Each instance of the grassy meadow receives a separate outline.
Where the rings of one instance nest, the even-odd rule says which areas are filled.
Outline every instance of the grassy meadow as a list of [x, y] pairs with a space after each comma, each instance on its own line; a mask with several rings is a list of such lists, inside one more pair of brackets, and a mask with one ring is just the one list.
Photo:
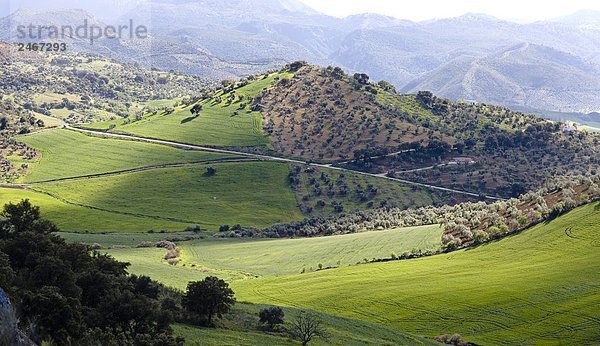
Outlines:
[[[112, 124], [117, 127], [112, 131], [199, 145], [234, 147], [239, 146], [264, 146], [269, 144], [269, 138], [263, 134], [262, 125], [262, 115], [258, 112], [250, 111], [248, 106], [249, 102], [248, 97], [253, 97], [263, 89], [269, 87], [277, 78], [290, 77], [288, 73], [276, 73], [235, 90], [236, 99], [231, 104], [227, 100], [231, 93], [225, 94], [220, 91], [214, 96], [222, 98], [219, 104], [213, 99], [208, 99], [201, 102], [203, 109], [198, 117], [192, 115], [190, 111], [191, 107], [175, 107], [173, 113], [168, 114], [163, 111], [159, 111], [155, 114], [147, 114], [140, 119], [127, 124], [121, 119], [109, 122], [94, 124], [90, 127], [97, 129], [108, 129]], [[243, 96], [242, 100], [238, 100], [237, 96]]]
[[247, 162], [211, 164], [218, 169], [214, 176], [206, 175], [207, 165], [197, 165], [185, 167], [163, 168], [124, 174], [38, 184], [34, 186], [36, 190], [52, 194], [70, 202], [112, 212], [130, 214], [148, 219], [148, 226], [144, 229], [127, 231], [145, 231], [158, 228], [152, 226], [154, 220], [173, 221], [179, 223], [196, 224], [215, 232], [223, 224], [264, 227], [277, 223], [300, 220], [304, 217], [297, 208], [294, 194], [287, 181], [288, 164], [268, 162]]
[[[177, 324], [173, 326], [176, 335], [185, 337], [187, 345], [212, 345], [216, 346], [227, 345], [300, 345], [299, 341], [291, 339], [285, 335], [274, 333], [267, 333], [259, 331], [258, 312], [266, 306], [250, 304], [238, 303], [233, 308], [230, 314], [218, 323], [224, 328], [199, 328]], [[391, 345], [440, 345], [433, 341], [401, 332], [392, 328], [358, 320], [320, 313], [317, 313], [328, 336], [327, 340], [316, 338], [311, 345]], [[284, 308], [286, 327], [290, 326], [291, 322], [299, 313], [298, 309]]]
[[447, 333], [459, 333], [469, 341], [489, 345], [522, 344], [558, 344], [562, 341], [579, 345], [600, 338], [600, 294], [600, 257], [598, 251], [600, 232], [600, 203], [595, 203], [577, 209], [546, 224], [541, 224], [519, 234], [475, 248], [421, 259], [364, 265], [275, 278], [271, 277], [233, 282], [233, 287], [240, 301], [244, 301], [314, 309], [324, 312], [379, 323], [415, 334], [433, 337]]
[[[407, 252], [422, 250], [434, 250], [439, 247], [442, 229], [439, 225], [403, 228], [385, 231], [371, 232], [313, 238], [285, 239], [221, 239], [209, 238], [177, 243], [181, 253], [177, 267], [162, 262], [165, 251], [161, 249], [133, 248], [121, 248], [111, 249], [107, 252], [121, 261], [132, 263], [131, 273], [150, 275], [169, 285], [184, 289], [188, 281], [197, 280], [209, 275], [217, 276], [229, 281], [264, 276], [276, 276], [299, 273], [303, 271], [317, 271], [319, 263], [326, 267], [347, 266], [375, 258], [388, 258], [393, 253], [397, 255]], [[78, 242], [106, 244], [108, 239], [114, 239], [114, 235], [89, 235], [78, 235]], [[66, 239], [75, 240], [71, 237]]]
[[36, 149], [41, 154], [38, 160], [29, 164], [32, 172], [22, 178], [22, 182], [33, 182], [77, 176], [110, 172], [160, 164], [195, 162], [229, 157], [225, 154], [184, 150], [157, 144], [114, 139], [106, 139], [87, 135], [73, 131], [61, 129], [53, 129], [19, 137], [18, 140]]
[[23, 199], [29, 199], [33, 205], [40, 206], [42, 216], [54, 222], [62, 231], [81, 232], [146, 232], [152, 230], [159, 231], [164, 229], [175, 230], [183, 230], [192, 224], [163, 220], [149, 219], [141, 216], [127, 215], [106, 211], [98, 210], [76, 205], [70, 204], [42, 193], [26, 190], [4, 188], [0, 188], [0, 205], [10, 202], [16, 203]]
[[397, 255], [415, 250], [435, 250], [439, 247], [443, 228], [437, 225], [427, 226], [403, 228], [376, 232], [368, 232], [344, 235], [312, 238], [260, 240], [207, 239], [181, 243], [181, 262], [188, 265], [194, 264], [199, 267], [239, 270], [262, 276], [293, 274], [299, 273], [303, 270], [308, 271], [315, 271], [321, 263], [324, 267], [347, 266], [375, 258], [390, 257], [392, 253]]

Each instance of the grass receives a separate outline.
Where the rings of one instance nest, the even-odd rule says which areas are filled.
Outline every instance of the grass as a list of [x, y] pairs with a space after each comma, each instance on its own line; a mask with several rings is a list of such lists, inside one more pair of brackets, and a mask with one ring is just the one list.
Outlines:
[[183, 238], [197, 235], [194, 232], [188, 231], [182, 232], [173, 232], [165, 233], [161, 232], [145, 233], [84, 233], [62, 232], [58, 233], [58, 235], [65, 239], [67, 242], [89, 244], [99, 244], [102, 248], [121, 247], [134, 247], [143, 242], [157, 242], [166, 238], [172, 239], [175, 238]]
[[31, 182], [109, 172], [159, 164], [190, 162], [219, 159], [228, 156], [223, 154], [184, 150], [156, 144], [114, 139], [103, 139], [64, 129], [53, 129], [19, 137], [19, 141], [23, 142], [39, 151], [41, 156], [36, 162], [30, 163], [31, 173], [21, 179], [25, 182]]
[[145, 232], [151, 230], [157, 231], [162, 229], [179, 230], [185, 229], [189, 224], [164, 220], [155, 220], [142, 217], [137, 217], [107, 212], [68, 204], [44, 194], [26, 190], [0, 188], [0, 205], [10, 202], [16, 203], [23, 199], [28, 199], [35, 205], [40, 207], [43, 216], [57, 224], [61, 230], [77, 232]]
[[366, 259], [390, 257], [392, 253], [399, 255], [406, 251], [410, 252], [414, 249], [433, 250], [437, 249], [440, 243], [442, 228], [436, 225], [430, 226], [415, 227], [376, 232], [369, 232], [345, 235], [313, 238], [264, 240], [247, 240], [211, 239], [197, 240], [180, 244], [182, 263], [214, 269], [224, 269], [247, 272], [262, 276], [269, 275], [279, 275], [299, 273], [303, 269], [308, 271], [317, 269], [320, 262], [324, 267], [353, 265]]
[[48, 128], [55, 127], [61, 127], [66, 123], [60, 119], [42, 114], [34, 112], [35, 118], [39, 120], [42, 120], [44, 124], [44, 127]]
[[[268, 162], [248, 162], [244, 163], [225, 163], [213, 164], [217, 169], [215, 176], [206, 176], [206, 165], [171, 168], [163, 168], [118, 175], [106, 176], [90, 179], [83, 179], [46, 183], [35, 185], [35, 189], [58, 196], [70, 202], [119, 213], [127, 213], [148, 218], [150, 226], [153, 219], [200, 225], [205, 229], [216, 231], [222, 224], [264, 227], [277, 223], [299, 220], [303, 218], [296, 205], [295, 196], [287, 181], [288, 164]], [[147, 231], [147, 229], [123, 231]]]
[[[399, 255], [406, 251], [435, 249], [439, 246], [442, 230], [439, 226], [434, 225], [391, 230], [314, 238], [260, 240], [256, 239], [243, 240], [235, 239], [217, 239], [208, 237], [204, 239], [178, 243], [181, 254], [178, 266], [169, 266], [161, 261], [165, 251], [161, 249], [111, 249], [107, 252], [120, 261], [132, 263], [131, 273], [148, 275], [168, 285], [184, 289], [189, 281], [197, 280], [209, 275], [217, 276], [229, 281], [265, 276], [274, 276], [299, 273], [303, 268], [307, 271], [316, 271], [320, 262], [325, 266], [342, 266], [353, 265], [366, 259], [379, 258], [389, 258], [392, 253]], [[81, 235], [78, 239], [87, 238], [86, 243], [106, 243], [105, 238], [113, 239], [114, 235]]]
[[[237, 303], [229, 314], [224, 319], [219, 321], [221, 328], [201, 328], [178, 324], [173, 325], [175, 335], [184, 337], [187, 345], [277, 345], [300, 345], [299, 341], [290, 338], [286, 332], [268, 333], [259, 330], [258, 312], [266, 306], [250, 304]], [[322, 325], [328, 335], [327, 341], [317, 337], [311, 345], [439, 345], [423, 338], [412, 336], [390, 328], [366, 322], [321, 313], [317, 313], [318, 318], [322, 321]], [[286, 322], [285, 327], [289, 328], [293, 320], [300, 312], [296, 309], [284, 308]]]
[[[452, 194], [446, 193], [440, 193], [436, 191], [404, 184], [381, 178], [377, 178], [356, 173], [318, 168], [311, 168], [312, 174], [304, 169], [297, 175], [298, 183], [295, 189], [298, 201], [304, 211], [310, 211], [309, 216], [323, 216], [335, 214], [334, 202], [343, 205], [344, 212], [384, 207], [397, 207], [403, 209], [420, 207], [445, 202], [452, 198]], [[347, 190], [346, 194], [341, 193], [343, 185]], [[333, 187], [331, 195], [329, 185]], [[324, 202], [324, 205], [319, 205], [318, 202]], [[371, 188], [375, 189], [375, 193], [371, 192]], [[316, 192], [318, 186], [320, 194]]]
[[[129, 273], [139, 275], [145, 275], [171, 286], [184, 290], [190, 281], [198, 281], [203, 279], [208, 276], [215, 276], [225, 279], [233, 278], [236, 273], [229, 273], [223, 272], [215, 273], [197, 270], [187, 267], [170, 265], [162, 260], [166, 253], [166, 249], [156, 248], [113, 248], [115, 249], [101, 250], [120, 261], [130, 263], [128, 270]], [[235, 277], [240, 279], [243, 277]]]
[[72, 102], [80, 102], [81, 98], [79, 95], [66, 93], [67, 94], [61, 94], [50, 92], [44, 92], [46, 93], [36, 94], [33, 96], [33, 100], [37, 103], [61, 103], [64, 98], [65, 98]]
[[222, 146], [228, 147], [235, 146], [265, 146], [269, 144], [269, 139], [263, 134], [262, 125], [262, 117], [260, 112], [251, 112], [248, 107], [240, 107], [242, 103], [249, 104], [248, 97], [254, 97], [261, 90], [271, 85], [276, 78], [289, 77], [289, 74], [277, 73], [235, 90], [235, 94], [245, 96], [241, 102], [237, 100], [230, 104], [227, 103], [227, 99], [230, 94], [223, 95], [219, 93], [216, 95], [222, 98], [222, 103], [217, 103], [211, 99], [202, 101], [203, 109], [199, 117], [194, 117], [190, 112], [191, 107], [176, 107], [172, 114], [167, 114], [163, 111], [158, 112], [154, 115], [148, 113], [140, 120], [126, 124], [123, 120], [94, 124], [93, 127], [97, 129], [107, 129], [112, 124], [117, 126], [113, 131], [128, 133], [148, 137], [158, 138], [199, 145]]
[[549, 223], [536, 226], [520, 234], [475, 248], [437, 256], [413, 260], [372, 264], [276, 278], [266, 278], [233, 282], [233, 287], [241, 301], [258, 302], [313, 309], [328, 313], [375, 322], [412, 333], [432, 337], [447, 333], [459, 333], [469, 341], [489, 345], [520, 344], [588, 344], [600, 339], [600, 279], [598, 250], [600, 233], [600, 203], [595, 203], [575, 210]]

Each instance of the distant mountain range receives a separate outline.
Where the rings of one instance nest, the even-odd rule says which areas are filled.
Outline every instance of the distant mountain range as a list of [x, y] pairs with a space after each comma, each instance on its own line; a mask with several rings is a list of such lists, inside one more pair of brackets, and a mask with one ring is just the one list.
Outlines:
[[[91, 46], [79, 40], [71, 43], [75, 50], [96, 53], [165, 70], [172, 70], [218, 79], [227, 79], [260, 72], [296, 60], [305, 60], [313, 64], [341, 66], [350, 72], [365, 72], [374, 80], [386, 79], [407, 93], [426, 88], [443, 97], [567, 112], [598, 112], [600, 106], [600, 12], [583, 11], [557, 19], [527, 24], [518, 24], [479, 14], [467, 14], [461, 17], [421, 22], [414, 22], [373, 14], [357, 15], [341, 19], [324, 15], [295, 0], [233, 0], [225, 2], [216, 0], [156, 0], [141, 2], [132, 10], [110, 20], [111, 24], [128, 23], [130, 19], [150, 27], [151, 37], [145, 41], [125, 40], [102, 40]], [[89, 14], [81, 10], [35, 10], [19, 9], [0, 21], [0, 39], [16, 41], [16, 26], [31, 23], [80, 25], [84, 18], [108, 18], [102, 10]]]

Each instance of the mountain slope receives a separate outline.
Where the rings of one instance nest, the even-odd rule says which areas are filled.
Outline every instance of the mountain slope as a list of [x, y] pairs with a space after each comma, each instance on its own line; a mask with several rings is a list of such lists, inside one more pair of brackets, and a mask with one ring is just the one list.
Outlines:
[[[588, 63], [600, 66], [600, 27], [597, 23], [597, 13], [586, 11], [555, 20], [525, 24], [518, 24], [479, 14], [468, 14], [458, 17], [416, 23], [373, 14], [356, 15], [340, 19], [319, 13], [294, 0], [276, 0], [262, 1], [236, 0], [224, 4], [216, 0], [188, 1], [158, 0], [150, 2], [140, 2], [134, 9], [110, 21], [120, 24], [133, 20], [150, 28], [150, 37], [143, 40], [99, 40], [92, 46], [81, 40], [71, 40], [72, 50], [97, 53], [123, 61], [139, 61], [147, 67], [171, 70], [218, 79], [231, 79], [263, 72], [296, 60], [305, 60], [322, 66], [338, 65], [352, 72], [367, 72], [374, 80], [385, 79], [404, 89], [431, 78], [431, 74], [442, 71], [444, 79], [431, 84], [433, 93], [447, 95], [444, 85], [464, 78], [465, 61], [489, 60], [498, 51], [523, 43], [544, 46], [575, 56]], [[596, 110], [597, 99], [587, 96], [600, 94], [596, 84], [585, 84], [585, 91], [565, 91], [565, 85], [550, 79], [536, 86], [541, 92], [534, 94], [536, 108], [550, 110]], [[10, 16], [0, 20], [0, 39], [15, 38], [15, 24], [33, 22], [46, 24], [53, 22], [79, 24], [86, 18], [91, 22], [98, 23], [91, 15], [81, 11], [33, 10], [19, 9]], [[510, 83], [497, 76], [484, 74], [482, 79], [495, 81], [478, 86], [483, 94], [493, 94], [498, 83], [509, 84], [508, 89], [528, 89], [531, 85], [519, 80], [519, 71], [504, 71]], [[571, 70], [570, 59], [541, 59], [538, 63], [540, 70], [567, 71]], [[522, 93], [504, 91], [493, 100], [501, 104], [527, 106]], [[599, 73], [593, 70], [584, 80], [598, 79]], [[101, 16], [106, 17], [104, 11], [97, 11]]]
[[584, 113], [592, 112], [600, 109], [600, 98], [597, 93], [600, 88], [600, 82], [596, 77], [600, 72], [596, 66], [588, 64], [578, 57], [548, 47], [523, 43], [500, 51], [482, 58], [465, 58], [457, 59], [429, 73], [407, 85], [402, 91], [415, 92], [419, 90], [434, 90], [441, 96], [454, 99], [473, 100], [492, 103], [506, 103], [508, 99], [514, 105], [540, 109], [552, 109]]

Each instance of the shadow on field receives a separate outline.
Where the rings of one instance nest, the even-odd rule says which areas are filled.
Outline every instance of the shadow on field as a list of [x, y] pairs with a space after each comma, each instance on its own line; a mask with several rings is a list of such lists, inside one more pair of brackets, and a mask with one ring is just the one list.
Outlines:
[[180, 121], [182, 122], [179, 123], [184, 124], [190, 122], [194, 120], [200, 116], [195, 115], [197, 116], [191, 116]]

